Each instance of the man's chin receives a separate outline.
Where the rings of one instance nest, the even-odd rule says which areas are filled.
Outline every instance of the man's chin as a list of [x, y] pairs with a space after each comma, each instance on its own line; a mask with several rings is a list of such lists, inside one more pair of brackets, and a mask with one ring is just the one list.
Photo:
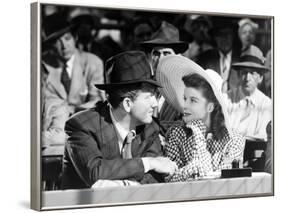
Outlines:
[[153, 120], [152, 117], [150, 117], [146, 119], [142, 122], [145, 124], [150, 124], [152, 121]]
[[248, 86], [244, 86], [243, 89], [243, 91], [247, 94], [252, 94], [254, 90], [252, 88]]

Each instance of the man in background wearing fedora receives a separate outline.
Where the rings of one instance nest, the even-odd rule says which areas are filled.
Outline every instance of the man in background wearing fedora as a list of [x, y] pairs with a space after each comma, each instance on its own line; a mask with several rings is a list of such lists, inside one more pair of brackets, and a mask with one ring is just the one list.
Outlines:
[[196, 62], [205, 69], [211, 69], [216, 71], [223, 78], [223, 82], [222, 91], [225, 92], [230, 89], [237, 87], [238, 81], [237, 73], [231, 69], [231, 64], [239, 60], [240, 54], [240, 48], [236, 47], [238, 45], [234, 45], [234, 39], [237, 33], [237, 27], [231, 18], [223, 17], [213, 17], [212, 22], [213, 26], [210, 30], [210, 34], [213, 38], [216, 44], [216, 48], [208, 50], [199, 55]]
[[43, 19], [43, 27], [45, 35], [45, 39], [43, 39], [43, 52], [42, 57], [44, 66], [48, 73], [45, 84], [44, 91], [45, 96], [44, 107], [48, 112], [53, 112], [54, 116], [52, 116], [52, 113], [48, 113], [48, 118], [43, 119], [43, 123], [46, 120], [52, 120], [52, 117], [56, 117], [57, 111], [61, 111], [59, 107], [63, 107], [65, 116], [60, 116], [60, 120], [56, 119], [56, 122], [49, 122], [50, 126], [46, 127], [46, 144], [49, 141], [55, 141], [55, 143], [64, 143], [64, 137], [57, 133], [63, 133], [63, 131], [66, 119], [72, 114], [77, 111], [95, 106], [96, 102], [104, 99], [104, 93], [96, 88], [94, 84], [102, 83], [104, 82], [103, 71], [103, 62], [96, 55], [78, 50], [75, 46], [75, 37], [73, 32], [74, 26], [68, 22], [65, 16], [59, 13], [55, 13], [49, 16], [48, 16]]
[[162, 151], [159, 136], [159, 127], [152, 117], [153, 111], [157, 104], [155, 93], [160, 84], [150, 78], [151, 67], [144, 53], [139, 51], [131, 51], [122, 53], [111, 58], [106, 63], [106, 73], [111, 73], [106, 78], [106, 84], [96, 84], [97, 88], [106, 91], [108, 101], [98, 103], [96, 108], [90, 109], [77, 114], [67, 121], [65, 129], [69, 137], [65, 147], [64, 163], [63, 167], [62, 184], [62, 189], [86, 188], [93, 187], [137, 185], [140, 183], [151, 183], [163, 181], [163, 174], [173, 174], [177, 168], [175, 163], [164, 157]]
[[263, 65], [263, 60], [255, 55], [246, 55], [241, 57], [240, 61], [233, 64], [232, 65], [233, 68], [238, 71], [238, 75], [240, 80], [240, 84], [238, 88], [231, 90], [227, 93], [228, 98], [227, 99], [228, 110], [230, 118], [230, 124], [232, 128], [236, 130], [241, 134], [248, 137], [256, 139], [261, 139], [266, 141], [267, 139], [266, 127], [272, 118], [272, 104], [271, 99], [264, 94], [258, 89], [258, 85], [262, 82], [263, 78], [263, 74], [268, 71], [267, 67]]
[[[156, 76], [157, 66], [159, 62], [164, 56], [178, 54], [185, 52], [188, 48], [189, 44], [186, 42], [180, 40], [179, 31], [176, 27], [166, 21], [162, 21], [161, 25], [157, 31], [153, 34], [150, 40], [142, 42], [139, 42], [141, 46], [147, 54], [152, 66], [152, 77], [154, 80]], [[180, 114], [169, 104], [165, 100], [163, 96], [161, 96], [157, 99], [159, 104], [157, 109], [155, 109], [154, 115], [157, 117], [162, 125], [164, 133], [165, 133], [169, 126], [173, 123], [180, 118]]]

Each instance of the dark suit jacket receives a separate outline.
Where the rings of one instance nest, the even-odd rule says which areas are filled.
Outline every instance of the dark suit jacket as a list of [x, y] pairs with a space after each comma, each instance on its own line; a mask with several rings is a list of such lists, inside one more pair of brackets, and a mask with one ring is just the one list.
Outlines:
[[[205, 52], [204, 52], [198, 56], [198, 60], [196, 61], [199, 65], [205, 69], [211, 69], [215, 71], [219, 74], [221, 74], [220, 63], [220, 58], [219, 51], [216, 49], [212, 49]], [[228, 80], [229, 89], [236, 88], [239, 82], [238, 76], [236, 71], [232, 69], [230, 69], [230, 72]], [[232, 55], [231, 64], [237, 62], [239, 59], [240, 54], [238, 51], [234, 50], [232, 50]]]
[[132, 144], [132, 159], [122, 159], [119, 149], [117, 136], [109, 112], [109, 108], [106, 102], [102, 103], [98, 103], [96, 108], [90, 109], [79, 113], [75, 115], [67, 121], [65, 129], [69, 137], [65, 147], [65, 151], [63, 167], [62, 184], [62, 189], [89, 188], [99, 179], [106, 179], [110, 180], [123, 179], [131, 179], [145, 183], [159, 182], [163, 181], [163, 177], [159, 174], [152, 172], [145, 174], [141, 157], [154, 157], [163, 155], [159, 137], [159, 126], [153, 121], [150, 125], [138, 127], [136, 131], [137, 135]]

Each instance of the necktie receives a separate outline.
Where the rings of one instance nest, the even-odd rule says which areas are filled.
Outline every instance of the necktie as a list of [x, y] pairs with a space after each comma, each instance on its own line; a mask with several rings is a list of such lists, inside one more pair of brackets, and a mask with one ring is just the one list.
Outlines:
[[132, 142], [135, 137], [135, 133], [134, 131], [130, 131], [126, 137], [123, 143], [123, 146], [121, 152], [123, 160], [124, 159], [131, 159], [132, 157], [131, 146]]
[[227, 70], [226, 57], [227, 56], [223, 55], [222, 62], [222, 70], [221, 75], [223, 80], [222, 87], [221, 89], [223, 93], [227, 92], [228, 88], [227, 80], [228, 80]]
[[61, 74], [61, 82], [63, 85], [67, 94], [69, 94], [70, 88], [71, 80], [67, 72], [67, 65], [65, 64], [63, 68], [63, 70]]

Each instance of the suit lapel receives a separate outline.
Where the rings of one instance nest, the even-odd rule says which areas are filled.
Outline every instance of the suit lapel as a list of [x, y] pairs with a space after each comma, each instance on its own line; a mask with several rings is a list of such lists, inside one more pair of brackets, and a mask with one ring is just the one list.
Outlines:
[[215, 52], [216, 56], [214, 57], [218, 59], [216, 60], [215, 61], [215, 65], [214, 63], [215, 69], [214, 70], [218, 72], [219, 75], [221, 75], [220, 59], [220, 55], [218, 50]]
[[106, 158], [111, 159], [118, 157], [122, 158], [121, 157], [118, 142], [118, 137], [115, 129], [111, 119], [108, 106], [104, 107], [104, 104], [101, 110], [101, 112], [100, 129], [102, 141], [103, 153]]
[[61, 79], [61, 75], [62, 69], [61, 67], [55, 68], [46, 64], [45, 64], [47, 69], [49, 70], [49, 74], [47, 80], [47, 84], [50, 84], [61, 98], [64, 99], [68, 98], [67, 97], [67, 95], [63, 85], [62, 84], [60, 80]]
[[141, 148], [142, 142], [142, 137], [141, 135], [137, 135], [132, 142], [131, 150], [133, 158], [134, 157], [140, 157], [142, 153], [143, 149]]

